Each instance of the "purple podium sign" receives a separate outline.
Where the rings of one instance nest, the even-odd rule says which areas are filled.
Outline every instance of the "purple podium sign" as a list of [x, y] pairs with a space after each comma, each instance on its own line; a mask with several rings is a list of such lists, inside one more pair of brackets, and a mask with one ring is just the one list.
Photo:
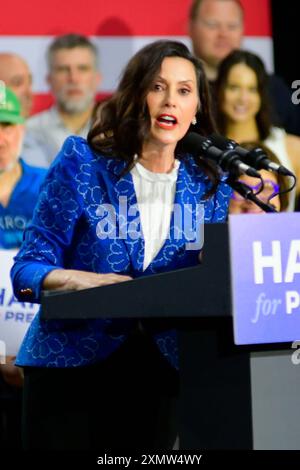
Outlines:
[[232, 301], [234, 321], [234, 331], [235, 343], [239, 345], [248, 344], [288, 342], [300, 339], [300, 213], [279, 213], [281, 214], [237, 215], [229, 215], [230, 253], [231, 257]]

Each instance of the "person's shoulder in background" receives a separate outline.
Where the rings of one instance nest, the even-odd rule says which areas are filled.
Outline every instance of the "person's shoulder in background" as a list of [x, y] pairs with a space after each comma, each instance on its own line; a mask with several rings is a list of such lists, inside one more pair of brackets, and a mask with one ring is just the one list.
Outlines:
[[55, 117], [55, 109], [56, 108], [52, 107], [36, 114], [35, 114], [26, 120], [26, 129], [32, 131], [39, 131], [41, 127], [44, 128], [48, 126], [53, 120]]
[[57, 150], [53, 143], [52, 133], [51, 132], [55, 118], [52, 116], [55, 114], [54, 110], [51, 108], [34, 115], [26, 121], [26, 132], [24, 138], [22, 150], [22, 155], [25, 161], [30, 165], [48, 169], [56, 154], [57, 154]]
[[290, 90], [284, 80], [277, 75], [271, 74], [269, 77], [269, 92], [272, 104], [271, 111], [272, 123], [285, 129], [287, 133], [300, 136], [300, 107], [292, 103], [292, 90]]
[[19, 204], [28, 205], [28, 210], [36, 204], [42, 183], [44, 182], [48, 170], [45, 169], [29, 165], [21, 158], [20, 161], [22, 168], [22, 175], [18, 185], [16, 189], [16, 193], [18, 197]]
[[34, 179], [43, 179], [45, 176], [47, 172], [47, 169], [36, 166], [31, 165], [29, 164], [21, 158], [20, 161], [22, 166], [23, 172], [23, 174], [29, 175]]

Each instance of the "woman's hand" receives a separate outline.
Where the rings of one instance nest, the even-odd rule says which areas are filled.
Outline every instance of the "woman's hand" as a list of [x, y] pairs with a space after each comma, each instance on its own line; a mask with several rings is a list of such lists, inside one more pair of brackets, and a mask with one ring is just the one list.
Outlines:
[[116, 274], [115, 273], [101, 274], [90, 272], [76, 270], [60, 269], [56, 269], [52, 271], [44, 278], [43, 285], [43, 290], [80, 290], [123, 282], [131, 280], [133, 279], [129, 276]]
[[16, 357], [14, 356], [7, 356], [6, 359], [6, 364], [0, 365], [0, 373], [2, 373], [2, 375], [6, 383], [12, 386], [21, 387], [23, 386], [24, 377], [23, 374], [23, 370], [19, 367], [15, 366], [14, 364]]

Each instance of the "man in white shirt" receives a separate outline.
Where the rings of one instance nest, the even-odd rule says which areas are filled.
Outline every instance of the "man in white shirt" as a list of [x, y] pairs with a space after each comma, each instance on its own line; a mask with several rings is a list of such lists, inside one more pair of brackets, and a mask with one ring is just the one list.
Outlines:
[[72, 134], [86, 137], [88, 132], [96, 94], [101, 78], [97, 63], [97, 49], [86, 37], [75, 34], [69, 34], [55, 38], [48, 51], [48, 74], [47, 79], [56, 102], [50, 109], [37, 114], [27, 121], [27, 133], [24, 144], [24, 153], [29, 164], [47, 168], [55, 158], [65, 139]]

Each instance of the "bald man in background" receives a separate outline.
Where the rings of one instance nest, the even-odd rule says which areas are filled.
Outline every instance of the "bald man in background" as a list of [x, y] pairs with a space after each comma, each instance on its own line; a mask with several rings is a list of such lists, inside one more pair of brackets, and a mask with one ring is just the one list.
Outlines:
[[21, 104], [22, 114], [24, 118], [29, 117], [32, 107], [33, 102], [32, 81], [32, 77], [28, 64], [17, 54], [5, 52], [7, 53], [0, 53], [0, 78], [16, 95], [18, 97]]
[[216, 80], [218, 73], [218, 68], [223, 59], [235, 49], [241, 48], [244, 30], [244, 12], [239, 1], [235, 0], [194, 0], [190, 12], [190, 16], [189, 31], [193, 46], [194, 54], [198, 57], [202, 59], [207, 77], [210, 81]]

